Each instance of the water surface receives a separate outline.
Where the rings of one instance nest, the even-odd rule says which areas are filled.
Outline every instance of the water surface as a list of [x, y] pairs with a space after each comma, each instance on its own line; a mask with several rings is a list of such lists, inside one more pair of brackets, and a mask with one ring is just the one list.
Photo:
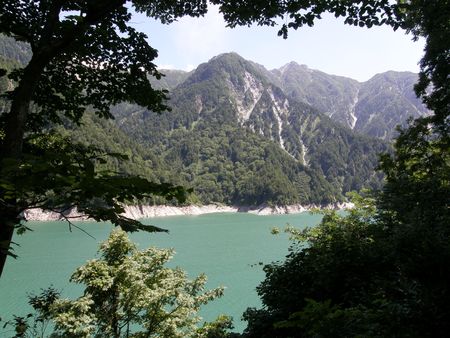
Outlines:
[[[200, 314], [207, 320], [212, 320], [222, 313], [233, 316], [236, 330], [241, 332], [246, 324], [239, 319], [247, 307], [257, 307], [261, 304], [254, 288], [265, 277], [260, 264], [284, 259], [290, 242], [285, 234], [273, 235], [269, 232], [274, 226], [283, 227], [288, 224], [298, 227], [312, 226], [320, 221], [321, 216], [308, 214], [259, 216], [243, 213], [225, 213], [195, 216], [176, 216], [147, 219], [146, 224], [152, 224], [168, 229], [170, 233], [151, 234], [140, 232], [131, 235], [132, 240], [138, 243], [139, 249], [154, 246], [175, 249], [176, 255], [170, 264], [185, 269], [191, 278], [203, 272], [208, 276], [208, 287], [212, 288], [221, 285], [226, 287], [225, 296], [205, 306]], [[13, 314], [24, 315], [31, 311], [27, 303], [27, 293], [38, 293], [41, 289], [51, 285], [62, 291], [63, 297], [77, 297], [82, 293], [82, 287], [68, 282], [69, 277], [76, 267], [82, 265], [85, 261], [96, 257], [98, 243], [106, 239], [111, 229], [111, 225], [87, 222], [75, 223], [96, 238], [94, 239], [73, 227], [71, 233], [66, 222], [29, 222], [28, 226], [34, 230], [21, 236], [15, 236], [14, 241], [20, 244], [14, 252], [20, 256], [17, 260], [8, 258], [3, 275], [0, 279], [0, 317], [4, 320], [11, 319]], [[0, 327], [0, 337], [2, 332], [2, 321]]]

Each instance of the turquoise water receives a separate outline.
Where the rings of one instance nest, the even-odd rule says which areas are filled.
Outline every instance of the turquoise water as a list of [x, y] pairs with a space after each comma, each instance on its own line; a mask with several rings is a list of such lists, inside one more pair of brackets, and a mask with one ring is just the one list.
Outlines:
[[[225, 296], [205, 306], [200, 314], [207, 320], [212, 320], [222, 313], [233, 316], [236, 330], [241, 331], [246, 325], [239, 319], [247, 307], [257, 307], [261, 305], [255, 289], [264, 276], [260, 262], [265, 263], [283, 259], [287, 253], [289, 242], [286, 234], [273, 235], [269, 232], [274, 226], [283, 227], [288, 224], [298, 227], [312, 226], [320, 221], [321, 216], [307, 213], [288, 215], [259, 216], [243, 213], [196, 215], [194, 216], [177, 216], [148, 219], [146, 224], [152, 224], [168, 229], [170, 233], [147, 234], [143, 232], [132, 234], [131, 238], [142, 248], [150, 246], [175, 248], [176, 254], [170, 265], [182, 267], [192, 278], [203, 272], [208, 276], [208, 287], [212, 288], [221, 285], [226, 287]], [[91, 234], [95, 239], [74, 228], [70, 232], [65, 222], [28, 222], [29, 227], [36, 230], [21, 236], [15, 236], [14, 241], [20, 244], [14, 252], [20, 256], [17, 260], [8, 258], [3, 275], [0, 279], [0, 316], [3, 320], [0, 324], [0, 337], [4, 320], [11, 319], [13, 314], [24, 315], [30, 311], [27, 301], [27, 293], [38, 293], [41, 289], [52, 285], [61, 291], [64, 297], [78, 297], [81, 293], [82, 287], [68, 282], [71, 272], [87, 260], [95, 257], [99, 242], [106, 239], [111, 229], [111, 225], [85, 222], [76, 223], [83, 229]]]

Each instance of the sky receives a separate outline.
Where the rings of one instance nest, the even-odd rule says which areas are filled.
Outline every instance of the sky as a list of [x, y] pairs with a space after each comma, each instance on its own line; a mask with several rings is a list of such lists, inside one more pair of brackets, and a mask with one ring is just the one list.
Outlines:
[[331, 74], [345, 76], [364, 82], [376, 74], [390, 70], [419, 72], [418, 63], [423, 53], [424, 41], [413, 42], [412, 37], [399, 30], [395, 33], [390, 27], [373, 27], [369, 29], [344, 25], [342, 20], [329, 16], [317, 21], [313, 27], [303, 27], [296, 31], [291, 29], [287, 40], [277, 36], [278, 28], [257, 26], [232, 28], [227, 28], [221, 15], [216, 7], [212, 7], [204, 18], [193, 18], [185, 17], [169, 25], [165, 25], [139, 14], [134, 14], [131, 23], [138, 30], [147, 34], [150, 45], [158, 50], [159, 55], [155, 62], [160, 69], [178, 69], [190, 71], [218, 54], [229, 52], [235, 52], [247, 59], [263, 65], [268, 69], [278, 68], [292, 61]]

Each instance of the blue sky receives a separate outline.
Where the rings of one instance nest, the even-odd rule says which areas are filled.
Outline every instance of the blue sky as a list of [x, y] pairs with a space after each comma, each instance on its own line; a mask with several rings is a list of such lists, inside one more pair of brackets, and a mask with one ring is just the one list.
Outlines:
[[150, 44], [160, 52], [155, 62], [161, 68], [168, 68], [190, 70], [220, 53], [235, 51], [245, 58], [261, 64], [269, 69], [278, 68], [291, 61], [332, 74], [350, 77], [363, 82], [376, 74], [390, 70], [419, 72], [418, 64], [423, 52], [424, 41], [413, 42], [410, 36], [401, 31], [393, 32], [389, 27], [374, 27], [370, 29], [348, 26], [332, 16], [326, 16], [312, 27], [304, 27], [297, 31], [290, 31], [288, 39], [285, 40], [277, 36], [278, 27], [264, 27], [254, 26], [250, 27], [227, 28], [217, 8], [212, 7], [205, 18], [184, 18], [169, 25], [163, 25], [142, 15], [134, 15], [132, 21], [133, 26], [148, 35]]

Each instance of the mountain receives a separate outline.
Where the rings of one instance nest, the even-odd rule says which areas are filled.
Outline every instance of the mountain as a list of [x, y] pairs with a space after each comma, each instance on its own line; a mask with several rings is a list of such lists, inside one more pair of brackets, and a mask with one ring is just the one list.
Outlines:
[[26, 64], [30, 61], [32, 54], [31, 48], [28, 44], [14, 39], [6, 36], [0, 33], [0, 54], [4, 59], [8, 59], [12, 61], [16, 62], [20, 64]]
[[271, 71], [277, 77], [281, 87], [289, 97], [308, 103], [343, 125], [353, 128], [357, 119], [355, 115], [355, 105], [357, 101], [358, 93], [360, 85], [357, 81], [343, 77], [330, 75], [319, 71], [310, 69], [304, 65], [300, 65], [294, 62], [291, 62], [277, 70]]
[[361, 133], [371, 136], [389, 140], [396, 135], [395, 125], [404, 125], [409, 117], [415, 118], [429, 114], [428, 110], [415, 95], [413, 88], [418, 79], [416, 74], [408, 72], [397, 72], [391, 71], [376, 75], [368, 81], [361, 83], [355, 80], [344, 77], [331, 75], [315, 70], [310, 69], [306, 66], [292, 62], [280, 68], [272, 71], [280, 86], [289, 97], [305, 102], [315, 107], [334, 120]]
[[364, 186], [378, 187], [381, 179], [373, 170], [377, 163], [377, 154], [388, 149], [383, 142], [360, 135], [337, 123], [311, 106], [288, 97], [272, 80], [269, 72], [233, 53], [220, 55], [201, 65], [170, 93], [172, 111], [159, 115], [131, 105], [121, 105], [114, 108], [117, 124], [124, 132], [157, 154], [179, 174], [179, 183], [193, 187], [201, 202], [222, 202], [232, 204], [247, 204], [329, 203], [343, 200], [345, 191], [358, 190]]
[[[416, 96], [413, 89], [414, 85], [417, 81], [417, 74], [406, 72], [397, 72], [391, 71], [376, 75], [368, 81], [362, 83], [346, 77], [330, 75], [320, 71], [311, 69], [306, 66], [291, 62], [278, 69], [269, 71], [262, 66], [253, 62], [247, 61], [270, 82], [281, 88], [289, 98], [309, 104], [336, 121], [360, 133], [373, 137], [389, 140], [396, 136], [396, 125], [404, 125], [409, 117], [415, 118], [429, 114], [428, 110]], [[31, 48], [26, 44], [0, 34], [0, 67], [9, 69], [20, 64], [26, 64], [31, 57]], [[170, 69], [163, 69], [159, 71], [165, 75], [160, 81], [150, 77], [151, 84], [158, 89], [172, 90], [189, 78], [190, 72]], [[0, 83], [0, 90], [12, 85], [1, 78]]]
[[[325, 114], [320, 100], [304, 102], [286, 87], [287, 70], [271, 71], [234, 53], [220, 55], [201, 65], [193, 72], [171, 71], [161, 71], [167, 75], [158, 82], [152, 81], [155, 87], [169, 90], [171, 111], [157, 114], [139, 107], [124, 103], [111, 108], [116, 120], [110, 121], [100, 120], [87, 113], [82, 129], [68, 124], [57, 128], [77, 141], [93, 144], [107, 151], [127, 153], [131, 160], [126, 163], [111, 161], [104, 166], [118, 172], [139, 174], [154, 180], [179, 184], [195, 189], [190, 202], [218, 202], [243, 205], [308, 203], [323, 204], [343, 201], [345, 192], [366, 187], [379, 188], [383, 178], [374, 170], [378, 161], [378, 154], [387, 150], [388, 146], [385, 142], [356, 133], [341, 123], [336, 122]], [[353, 80], [335, 77], [334, 86], [341, 86], [334, 98], [341, 98], [342, 105], [351, 104], [344, 94], [361, 85]], [[20, 55], [20, 48], [15, 52], [7, 40], [9, 56]], [[327, 91], [323, 90], [322, 95], [331, 103], [339, 100], [326, 97]], [[6, 62], [18, 62], [5, 57]], [[6, 82], [3, 87], [12, 85]], [[307, 102], [313, 102], [317, 108]]]
[[184, 81], [188, 76], [189, 72], [184, 71], [180, 70], [166, 69], [161, 69], [159, 70], [163, 75], [160, 81], [153, 77], [149, 77], [150, 82], [155, 89], [160, 89], [171, 90]]
[[397, 72], [389, 71], [389, 72], [378, 74], [366, 82], [363, 83], [359, 91], [358, 100], [355, 108], [357, 119], [355, 130], [371, 136], [389, 139], [396, 135], [395, 130], [395, 126], [400, 125], [404, 126], [408, 118], [416, 118], [426, 115], [430, 113], [423, 103], [416, 96], [414, 92], [414, 86], [418, 79], [417, 74], [406, 72]]

